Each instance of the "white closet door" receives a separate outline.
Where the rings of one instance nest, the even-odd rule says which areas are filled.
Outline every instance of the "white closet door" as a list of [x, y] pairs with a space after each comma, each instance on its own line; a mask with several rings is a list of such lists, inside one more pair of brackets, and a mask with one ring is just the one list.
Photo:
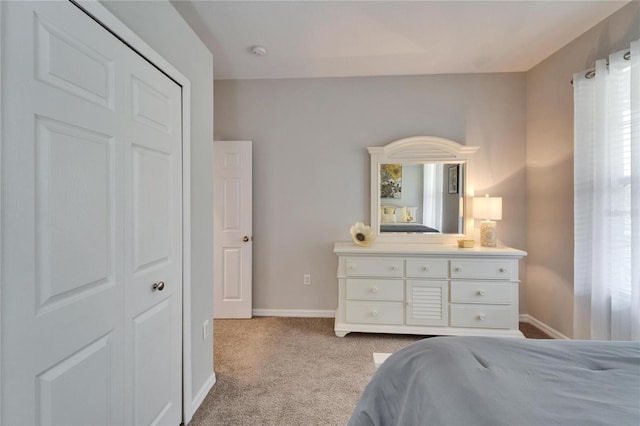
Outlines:
[[[1, 2], [3, 23], [2, 46], [2, 340], [2, 424], [47, 424], [76, 425], [180, 423], [181, 289], [181, 224], [180, 151], [179, 106], [175, 106], [176, 87], [170, 90], [157, 81], [161, 75], [70, 2]], [[169, 126], [176, 143], [150, 133], [138, 132], [134, 122], [143, 122], [140, 127]], [[146, 84], [154, 95], [171, 105], [170, 120], [163, 121], [162, 102], [132, 87], [135, 79]], [[152, 291], [146, 280], [165, 280], [164, 291]], [[168, 377], [162, 384], [156, 376]], [[158, 216], [146, 216], [159, 209]]]
[[126, 388], [133, 392], [126, 397], [126, 423], [138, 425], [157, 424], [179, 424], [181, 419], [182, 319], [182, 249], [181, 92], [180, 87], [132, 51], [128, 51], [129, 66], [126, 80], [125, 103], [126, 128], [125, 153], [126, 175], [125, 252], [125, 281], [127, 300], [127, 340], [126, 345], [131, 351], [126, 373]]

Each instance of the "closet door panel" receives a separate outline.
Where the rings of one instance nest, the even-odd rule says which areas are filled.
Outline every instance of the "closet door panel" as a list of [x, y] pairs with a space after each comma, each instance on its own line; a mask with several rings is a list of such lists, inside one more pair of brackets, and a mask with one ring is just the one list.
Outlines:
[[112, 169], [114, 152], [113, 138], [66, 123], [36, 117], [36, 181], [35, 185], [36, 217], [36, 251], [38, 278], [35, 283], [40, 313], [86, 297], [114, 285], [114, 236], [111, 232], [111, 226], [115, 220], [114, 200], [115, 188]]
[[122, 250], [124, 227], [118, 146], [123, 136], [114, 106], [119, 83], [114, 64], [121, 62], [123, 45], [70, 2], [2, 2], [2, 113], [2, 365], [2, 424], [123, 424], [122, 407], [124, 320], [122, 268]]
[[169, 227], [171, 210], [170, 175], [169, 171], [172, 166], [170, 154], [151, 150], [135, 144], [132, 149], [133, 177], [132, 189], [133, 193], [133, 227], [134, 241], [133, 261], [136, 274], [154, 266], [158, 267], [170, 261], [170, 251], [171, 231]]
[[127, 313], [127, 336], [134, 351], [127, 368], [131, 393], [125, 400], [125, 416], [132, 424], [179, 424], [181, 420], [182, 369], [182, 189], [181, 88], [154, 67], [132, 52], [127, 59], [130, 71], [126, 79], [128, 87], [125, 103], [125, 127], [127, 131], [125, 154], [127, 169], [125, 242]]

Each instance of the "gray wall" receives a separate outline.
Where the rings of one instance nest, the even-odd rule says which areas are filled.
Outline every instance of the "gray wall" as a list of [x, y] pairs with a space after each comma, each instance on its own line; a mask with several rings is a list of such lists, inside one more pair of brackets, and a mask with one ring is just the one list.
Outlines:
[[[473, 180], [477, 191], [503, 197], [504, 219], [497, 224], [500, 244], [525, 249], [525, 192], [526, 82], [524, 73], [264, 80], [231, 80], [215, 82], [215, 140], [253, 140], [253, 180], [254, 260], [253, 280], [254, 309], [277, 309], [334, 310], [337, 306], [337, 260], [332, 251], [334, 242], [350, 240], [349, 227], [358, 220], [370, 224], [369, 161], [366, 146], [381, 146], [397, 139], [417, 135], [434, 135], [479, 147]], [[303, 286], [303, 273], [312, 273], [312, 286]]]
[[630, 41], [640, 38], [640, 2], [632, 2], [527, 72], [527, 230], [528, 270], [527, 310], [530, 315], [568, 337], [573, 337], [573, 116], [573, 89], [569, 82], [573, 73], [593, 67], [596, 59], [604, 58], [613, 52], [629, 47]]
[[213, 254], [211, 147], [213, 136], [213, 68], [212, 55], [169, 2], [162, 1], [121, 2], [103, 1], [102, 4], [191, 81], [191, 245], [192, 265], [191, 269], [192, 287], [191, 303], [192, 343], [192, 390], [194, 397], [213, 372], [213, 345], [210, 337], [204, 342], [202, 338], [202, 325], [203, 321], [212, 319], [213, 293], [212, 283], [213, 279], [212, 262]]

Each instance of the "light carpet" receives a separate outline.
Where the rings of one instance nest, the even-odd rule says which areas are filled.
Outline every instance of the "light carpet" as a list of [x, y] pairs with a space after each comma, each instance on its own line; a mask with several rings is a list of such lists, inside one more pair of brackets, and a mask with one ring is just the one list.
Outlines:
[[[190, 422], [190, 426], [205, 425], [269, 425], [278, 426], [345, 425], [361, 393], [375, 371], [372, 356], [373, 352], [394, 352], [426, 336], [352, 333], [343, 338], [336, 337], [333, 331], [334, 320], [329, 318], [298, 318], [261, 317], [248, 320], [214, 320], [214, 364], [217, 382]], [[530, 324], [521, 323], [520, 328], [528, 338], [549, 338]]]

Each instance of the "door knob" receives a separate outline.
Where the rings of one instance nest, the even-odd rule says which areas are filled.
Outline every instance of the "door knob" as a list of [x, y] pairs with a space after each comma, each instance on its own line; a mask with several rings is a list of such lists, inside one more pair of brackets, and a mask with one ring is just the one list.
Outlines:
[[165, 285], [166, 284], [162, 281], [159, 282], [155, 283], [154, 283], [152, 287], [153, 290], [161, 291], [164, 289]]
[[251, 239], [247, 236], [244, 236], [243, 238], [243, 242], [247, 242]]

